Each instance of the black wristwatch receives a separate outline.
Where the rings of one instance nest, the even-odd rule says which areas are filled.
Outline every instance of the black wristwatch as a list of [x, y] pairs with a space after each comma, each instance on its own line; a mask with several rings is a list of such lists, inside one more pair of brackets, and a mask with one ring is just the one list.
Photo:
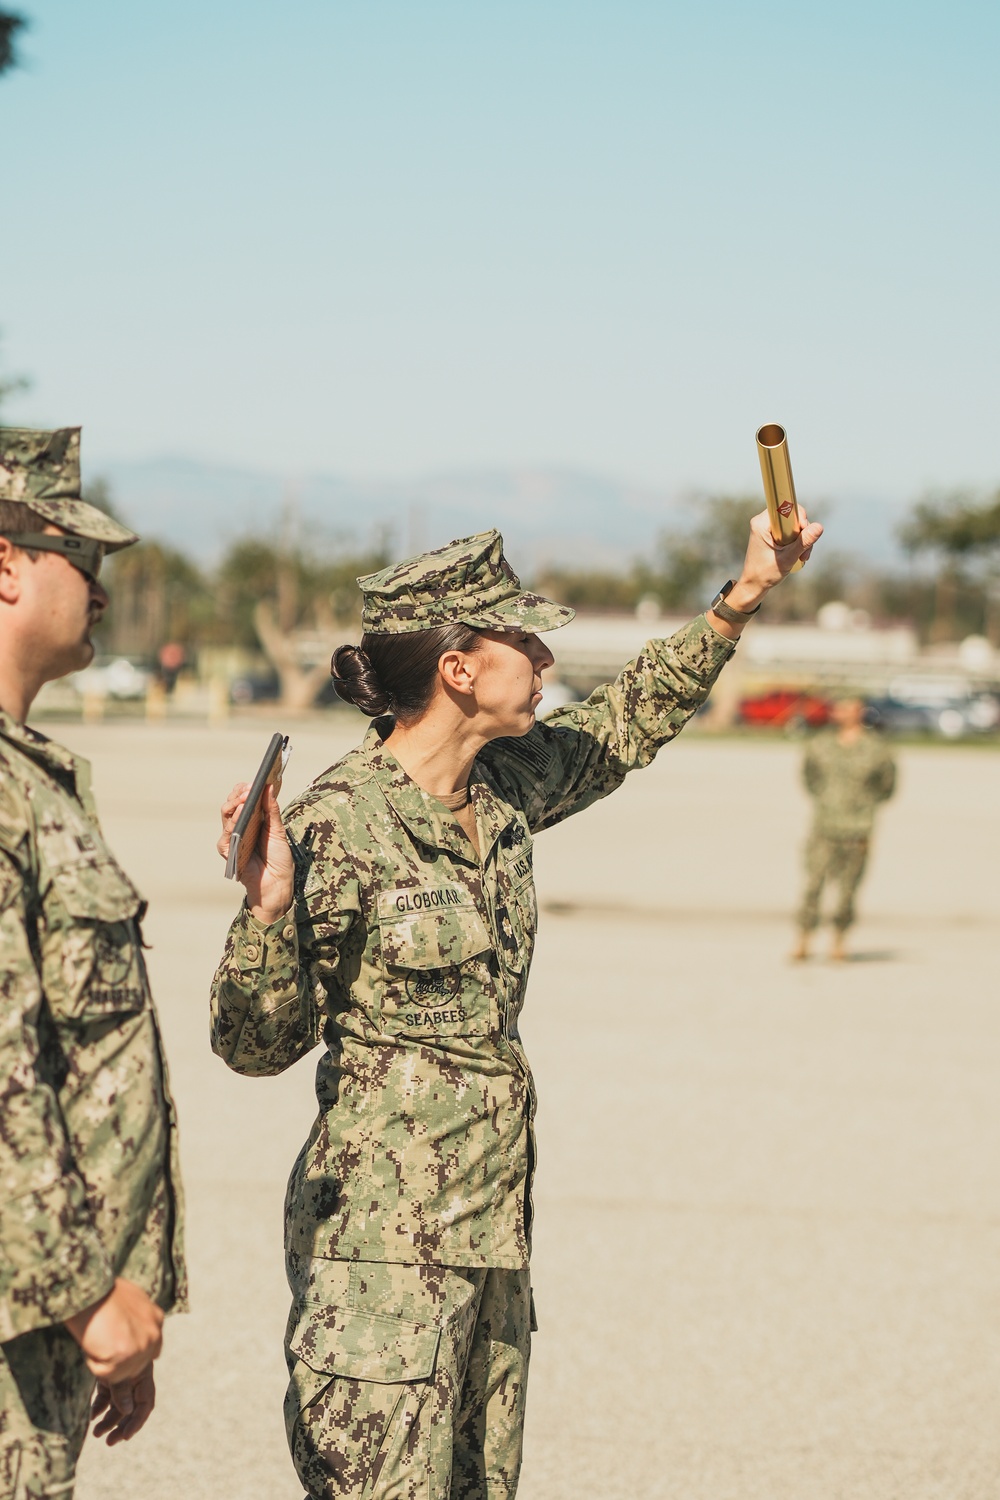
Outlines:
[[725, 621], [733, 625], [743, 625], [757, 613], [761, 607], [759, 603], [753, 610], [745, 612], [737, 611], [725, 602], [727, 597], [735, 585], [734, 580], [730, 580], [725, 583], [711, 603], [709, 608]]

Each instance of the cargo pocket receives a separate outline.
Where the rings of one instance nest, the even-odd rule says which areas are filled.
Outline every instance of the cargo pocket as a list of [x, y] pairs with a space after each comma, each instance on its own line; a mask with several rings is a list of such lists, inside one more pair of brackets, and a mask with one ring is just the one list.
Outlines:
[[289, 1339], [289, 1349], [296, 1358], [317, 1373], [385, 1384], [397, 1384], [429, 1379], [433, 1375], [441, 1329], [388, 1316], [313, 1305], [307, 1307]]
[[383, 981], [381, 1012], [383, 1032], [416, 1037], [486, 1035], [495, 1023], [493, 1017], [494, 995], [490, 961], [492, 946], [489, 931], [469, 892], [458, 886], [418, 890], [393, 890], [380, 892], [378, 905]]
[[383, 1315], [360, 1313], [340, 1308], [306, 1304], [293, 1324], [287, 1343], [290, 1380], [284, 1411], [289, 1443], [299, 1477], [312, 1493], [360, 1493], [373, 1471], [377, 1473], [414, 1424], [434, 1373], [441, 1329]]
[[42, 940], [43, 979], [52, 1012], [65, 1020], [142, 1011], [149, 1004], [138, 922], [146, 908], [142, 898], [112, 859], [86, 860], [61, 865], [49, 871], [51, 883], [46, 910], [47, 924]]

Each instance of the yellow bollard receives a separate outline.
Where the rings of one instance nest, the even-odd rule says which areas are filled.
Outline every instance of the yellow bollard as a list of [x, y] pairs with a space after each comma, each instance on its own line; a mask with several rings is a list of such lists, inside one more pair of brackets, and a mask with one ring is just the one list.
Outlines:
[[167, 715], [167, 696], [165, 687], [162, 681], [156, 677], [150, 677], [147, 687], [145, 698], [145, 714], [147, 721], [163, 721]]
[[222, 676], [215, 676], [210, 680], [209, 689], [209, 709], [208, 720], [210, 725], [221, 725], [228, 720], [230, 711], [229, 690], [228, 680]]

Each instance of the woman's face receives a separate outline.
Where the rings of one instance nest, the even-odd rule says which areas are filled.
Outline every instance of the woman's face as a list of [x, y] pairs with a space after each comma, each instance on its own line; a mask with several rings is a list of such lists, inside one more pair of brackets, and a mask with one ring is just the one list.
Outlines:
[[482, 631], [483, 645], [466, 660], [474, 663], [474, 691], [477, 717], [490, 738], [505, 736], [517, 737], [525, 734], [534, 726], [536, 710], [541, 698], [542, 673], [554, 663], [552, 653], [537, 635], [510, 631]]

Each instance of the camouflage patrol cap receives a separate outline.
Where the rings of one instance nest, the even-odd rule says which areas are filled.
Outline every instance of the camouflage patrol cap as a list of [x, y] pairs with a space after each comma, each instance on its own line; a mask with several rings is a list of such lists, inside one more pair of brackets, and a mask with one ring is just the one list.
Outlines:
[[47, 521], [72, 534], [102, 542], [106, 553], [137, 543], [138, 537], [105, 513], [81, 498], [80, 427], [64, 428], [51, 431], [0, 427], [0, 500], [24, 504]]
[[493, 529], [462, 539], [357, 580], [363, 594], [362, 630], [376, 634], [408, 633], [456, 623], [489, 630], [549, 631], [570, 622], [576, 611], [524, 590], [503, 554], [503, 541], [499, 532]]

